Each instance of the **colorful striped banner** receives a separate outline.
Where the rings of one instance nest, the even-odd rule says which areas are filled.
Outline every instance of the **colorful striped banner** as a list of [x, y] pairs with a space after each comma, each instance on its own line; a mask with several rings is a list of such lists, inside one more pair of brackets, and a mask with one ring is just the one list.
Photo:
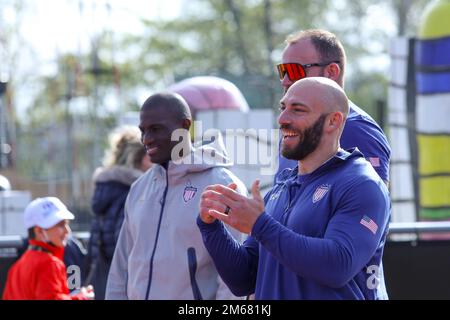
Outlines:
[[419, 219], [450, 220], [450, 129], [449, 115], [450, 73], [450, 0], [439, 0], [429, 4], [424, 13], [423, 20], [419, 28], [419, 36], [415, 46], [416, 84], [417, 95], [416, 114], [416, 124], [418, 151], [419, 195]]
[[450, 135], [417, 135], [417, 139], [419, 148], [419, 175], [442, 174], [450, 174]]
[[450, 208], [437, 209], [421, 208], [420, 211], [420, 216], [425, 220], [436, 221], [449, 219], [447, 218], [450, 217]]
[[420, 206], [422, 207], [433, 208], [450, 207], [450, 176], [438, 176], [436, 177], [421, 178], [419, 182], [420, 191]]

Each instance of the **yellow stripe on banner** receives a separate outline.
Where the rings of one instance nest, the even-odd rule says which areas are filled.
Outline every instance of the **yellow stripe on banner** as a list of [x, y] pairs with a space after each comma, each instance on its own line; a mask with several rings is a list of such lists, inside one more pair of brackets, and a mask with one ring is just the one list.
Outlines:
[[419, 170], [420, 175], [436, 174], [443, 173], [450, 173], [450, 135], [439, 135], [433, 136], [431, 135], [427, 136], [418, 134], [417, 137], [418, 144]]
[[420, 206], [425, 207], [441, 207], [450, 206], [450, 176], [444, 176], [440, 177], [421, 178], [419, 179], [420, 195]]

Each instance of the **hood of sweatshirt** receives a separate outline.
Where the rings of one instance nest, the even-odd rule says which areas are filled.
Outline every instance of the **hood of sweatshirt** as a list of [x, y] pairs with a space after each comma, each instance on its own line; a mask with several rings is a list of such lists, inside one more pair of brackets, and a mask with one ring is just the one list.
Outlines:
[[[194, 145], [190, 145], [191, 149], [190, 153], [185, 157], [179, 160], [173, 161], [171, 160], [168, 165], [168, 171], [169, 181], [176, 182], [180, 179], [189, 174], [198, 172], [202, 172], [215, 167], [221, 167], [228, 168], [233, 166], [233, 163], [229, 158], [220, 132], [218, 132], [212, 142], [204, 142]], [[155, 166], [151, 169], [162, 170], [161, 173], [165, 172], [164, 166], [158, 165], [153, 165]]]
[[93, 183], [102, 182], [116, 181], [129, 186], [143, 174], [143, 172], [137, 169], [132, 168], [123, 166], [112, 166], [110, 167], [100, 167], [96, 169], [93, 175]]

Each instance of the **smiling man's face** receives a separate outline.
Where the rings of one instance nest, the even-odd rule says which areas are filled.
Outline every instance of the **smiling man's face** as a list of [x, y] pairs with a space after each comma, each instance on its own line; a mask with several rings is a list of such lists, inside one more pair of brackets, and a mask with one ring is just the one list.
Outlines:
[[175, 116], [173, 112], [167, 112], [163, 106], [155, 106], [157, 107], [143, 108], [140, 113], [140, 122], [139, 127], [141, 131], [141, 136], [142, 142], [152, 163], [164, 164], [171, 160], [171, 152], [173, 148], [179, 141], [171, 141], [172, 131], [182, 128], [182, 121]]

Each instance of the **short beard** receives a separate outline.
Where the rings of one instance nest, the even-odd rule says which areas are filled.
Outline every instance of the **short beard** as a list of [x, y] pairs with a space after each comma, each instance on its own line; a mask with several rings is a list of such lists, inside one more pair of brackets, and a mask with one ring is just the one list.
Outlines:
[[316, 121], [314, 124], [307, 128], [301, 133], [301, 141], [293, 149], [287, 150], [286, 148], [282, 148], [282, 154], [285, 158], [299, 161], [305, 159], [309, 155], [316, 150], [319, 144], [323, 134], [323, 128], [325, 120], [327, 114], [322, 114]]

